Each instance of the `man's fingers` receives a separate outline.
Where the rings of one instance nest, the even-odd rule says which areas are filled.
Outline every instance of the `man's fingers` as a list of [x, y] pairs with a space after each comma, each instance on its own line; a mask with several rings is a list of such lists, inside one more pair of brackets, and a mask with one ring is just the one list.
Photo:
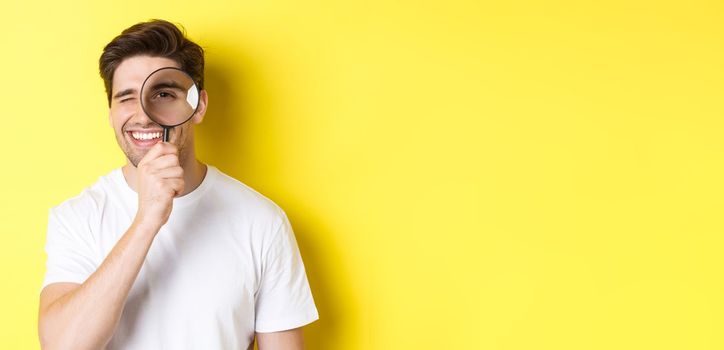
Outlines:
[[174, 192], [176, 196], [182, 193], [183, 193], [184, 188], [185, 184], [183, 179], [179, 178], [170, 178], [165, 180], [167, 184]]
[[177, 154], [178, 150], [176, 146], [170, 143], [164, 142], [159, 142], [152, 146], [149, 150], [139, 163], [139, 166], [147, 164], [152, 161], [165, 155]]
[[180, 165], [178, 157], [176, 154], [167, 154], [159, 157], [147, 163], [148, 167], [152, 172], [156, 172], [162, 169], [172, 167], [178, 166]]
[[160, 155], [162, 150], [163, 146], [161, 142], [160, 142], [158, 143], [157, 143], [153, 146], [149, 150], [144, 156], [139, 163], [139, 166], [143, 165], [156, 158]]
[[161, 169], [155, 174], [158, 176], [162, 178], [168, 179], [173, 178], [182, 178], [184, 172], [182, 167], [178, 166], [172, 166], [162, 169]]

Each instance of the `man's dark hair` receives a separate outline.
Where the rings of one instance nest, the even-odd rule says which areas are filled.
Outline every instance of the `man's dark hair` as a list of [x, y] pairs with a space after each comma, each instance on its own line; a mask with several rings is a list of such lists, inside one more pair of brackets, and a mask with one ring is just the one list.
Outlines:
[[177, 62], [182, 70], [188, 73], [195, 81], [200, 89], [203, 89], [204, 73], [204, 50], [197, 44], [186, 38], [184, 30], [165, 20], [155, 19], [145, 22], [138, 23], [126, 29], [109, 43], [105, 47], [99, 61], [100, 74], [104, 82], [109, 104], [111, 104], [113, 75], [116, 69], [123, 60], [132, 56], [143, 55], [168, 58]]

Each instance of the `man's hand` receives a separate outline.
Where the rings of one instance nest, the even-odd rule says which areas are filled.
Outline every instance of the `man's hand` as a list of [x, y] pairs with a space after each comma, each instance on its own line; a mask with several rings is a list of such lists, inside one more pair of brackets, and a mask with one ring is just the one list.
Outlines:
[[166, 223], [172, 210], [173, 198], [184, 191], [183, 169], [179, 162], [177, 146], [167, 142], [159, 142], [152, 147], [139, 163], [137, 168], [138, 210], [135, 220], [142, 225], [149, 225], [156, 232]]

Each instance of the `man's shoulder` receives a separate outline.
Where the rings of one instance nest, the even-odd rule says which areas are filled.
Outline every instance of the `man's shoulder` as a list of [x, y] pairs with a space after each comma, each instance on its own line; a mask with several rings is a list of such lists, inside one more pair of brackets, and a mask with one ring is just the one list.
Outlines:
[[52, 207], [49, 211], [59, 214], [64, 214], [85, 215], [92, 212], [97, 211], [104, 206], [108, 196], [109, 188], [115, 185], [114, 177], [120, 169], [114, 169], [108, 173], [99, 177], [94, 183], [88, 186], [76, 195], [71, 197]]
[[247, 184], [236, 178], [226, 174], [214, 167], [209, 168], [215, 172], [215, 201], [227, 208], [241, 211], [247, 215], [253, 216], [257, 220], [262, 219], [279, 220], [283, 218], [285, 214], [281, 207], [272, 200]]

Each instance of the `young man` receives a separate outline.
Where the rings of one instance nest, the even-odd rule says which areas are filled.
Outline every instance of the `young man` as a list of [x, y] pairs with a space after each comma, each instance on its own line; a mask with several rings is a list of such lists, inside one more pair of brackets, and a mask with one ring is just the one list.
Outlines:
[[[38, 324], [41, 346], [50, 349], [252, 349], [255, 335], [260, 349], [303, 349], [301, 327], [316, 320], [318, 316], [294, 235], [285, 213], [271, 201], [247, 186], [196, 159], [194, 148], [194, 125], [203, 121], [209, 97], [203, 87], [204, 56], [202, 48], [187, 39], [176, 26], [166, 21], [155, 20], [130, 26], [106, 46], [100, 58], [100, 69], [109, 99], [109, 118], [117, 140], [127, 159], [127, 164], [102, 177], [79, 195], [50, 210], [46, 245], [47, 269], [41, 292]], [[194, 78], [200, 89], [199, 107], [189, 122], [171, 129], [169, 142], [161, 142], [162, 128], [145, 114], [139, 100], [139, 91], [148, 74], [162, 67], [180, 68]]]

